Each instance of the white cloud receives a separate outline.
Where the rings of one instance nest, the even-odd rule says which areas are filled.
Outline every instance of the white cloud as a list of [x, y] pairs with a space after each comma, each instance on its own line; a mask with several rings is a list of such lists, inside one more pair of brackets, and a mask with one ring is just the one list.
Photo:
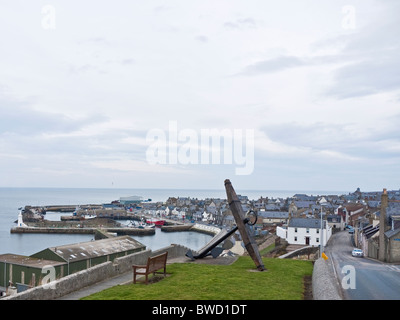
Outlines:
[[[102, 176], [107, 187], [112, 179], [117, 184], [140, 186], [144, 180], [149, 188], [158, 186], [195, 187], [223, 186], [215, 180], [228, 178], [234, 171], [231, 166], [216, 165], [160, 166], [151, 169], [145, 161], [147, 133], [153, 129], [167, 130], [169, 121], [177, 121], [178, 130], [191, 129], [198, 133], [203, 129], [252, 129], [256, 132], [255, 145], [254, 174], [239, 179], [240, 183], [254, 189], [265, 188], [265, 180], [270, 188], [292, 189], [305, 186], [303, 180], [309, 177], [310, 189], [353, 189], [353, 180], [360, 179], [356, 186], [373, 187], [387, 178], [388, 185], [399, 178], [393, 172], [398, 156], [400, 79], [396, 71], [400, 67], [397, 20], [400, 5], [393, 1], [356, 0], [350, 4], [355, 10], [354, 29], [345, 28], [343, 8], [348, 2], [294, 1], [219, 1], [163, 2], [153, 0], [146, 2], [123, 1], [113, 4], [105, 1], [55, 2], [55, 30], [45, 30], [42, 26], [41, 4], [25, 1], [23, 10], [16, 4], [0, 5], [0, 29], [8, 31], [3, 34], [0, 64], [2, 75], [0, 86], [0, 141], [3, 184], [13, 181], [10, 172], [18, 172], [18, 185], [101, 186]], [[333, 184], [329, 187], [323, 184], [321, 177], [329, 177]], [[387, 164], [386, 168], [376, 169], [376, 161]], [[374, 171], [374, 180], [365, 173]]]
[[119, 159], [115, 160], [112, 159], [108, 160], [93, 161], [89, 163], [95, 167], [120, 171], [127, 172], [138, 172], [152, 174], [161, 174], [165, 173], [172, 174], [185, 174], [186, 170], [181, 170], [175, 166], [151, 165], [145, 161], [139, 161], [128, 159]]

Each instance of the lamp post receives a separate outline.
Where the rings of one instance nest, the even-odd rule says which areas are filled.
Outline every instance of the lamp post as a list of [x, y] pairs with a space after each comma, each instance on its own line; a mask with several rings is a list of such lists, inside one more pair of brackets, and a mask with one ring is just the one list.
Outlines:
[[320, 256], [322, 259], [323, 249], [324, 248], [323, 241], [323, 217], [322, 219], [323, 209], [322, 211], [323, 206], [321, 204], [321, 213], [320, 211], [321, 215], [321, 234], [320, 239], [321, 237], [320, 246]]

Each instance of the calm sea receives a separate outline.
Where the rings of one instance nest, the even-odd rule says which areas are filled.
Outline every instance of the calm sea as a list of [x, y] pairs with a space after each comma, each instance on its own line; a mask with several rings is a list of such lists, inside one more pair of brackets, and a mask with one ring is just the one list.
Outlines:
[[[225, 190], [194, 190], [172, 189], [118, 189], [54, 188], [0, 188], [0, 254], [9, 253], [24, 255], [30, 255], [49, 247], [93, 240], [93, 235], [68, 235], [56, 234], [52, 235], [32, 234], [11, 234], [10, 229], [16, 225], [17, 216], [19, 212], [18, 208], [28, 205], [36, 206], [45, 205], [72, 205], [109, 203], [122, 197], [136, 195], [154, 201], [165, 201], [170, 197], [188, 197], [201, 199], [210, 198], [226, 198]], [[210, 240], [211, 236], [195, 232], [185, 232], [165, 233], [158, 230], [154, 236], [133, 237], [153, 250], [167, 246], [173, 243], [181, 244], [195, 250], [201, 248]], [[238, 194], [245, 195], [252, 199], [257, 199], [261, 196], [275, 198], [280, 197], [285, 198], [290, 197], [297, 193], [318, 194], [345, 194], [331, 192], [327, 193], [319, 192], [273, 191], [263, 191], [255, 190], [241, 191], [237, 190]], [[57, 214], [48, 213], [46, 219], [55, 220], [51, 215]]]

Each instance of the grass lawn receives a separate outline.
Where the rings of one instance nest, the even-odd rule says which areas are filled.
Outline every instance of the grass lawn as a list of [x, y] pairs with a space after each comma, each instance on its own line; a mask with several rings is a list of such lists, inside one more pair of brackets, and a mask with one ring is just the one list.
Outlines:
[[253, 261], [247, 256], [241, 256], [233, 265], [220, 265], [185, 263], [177, 263], [166, 266], [169, 276], [157, 282], [147, 285], [141, 283], [117, 286], [89, 296], [82, 299], [93, 300], [302, 300], [304, 289], [303, 277], [312, 275], [313, 266], [311, 262], [305, 261], [268, 258], [263, 259], [267, 271], [257, 272]]

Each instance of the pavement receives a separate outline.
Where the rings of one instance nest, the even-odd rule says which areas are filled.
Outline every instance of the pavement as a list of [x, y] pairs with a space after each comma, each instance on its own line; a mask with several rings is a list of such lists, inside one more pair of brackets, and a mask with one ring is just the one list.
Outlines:
[[133, 275], [132, 271], [110, 278], [87, 287], [85, 287], [79, 290], [63, 296], [56, 300], [78, 300], [82, 298], [101, 291], [118, 285], [127, 284], [133, 282]]

